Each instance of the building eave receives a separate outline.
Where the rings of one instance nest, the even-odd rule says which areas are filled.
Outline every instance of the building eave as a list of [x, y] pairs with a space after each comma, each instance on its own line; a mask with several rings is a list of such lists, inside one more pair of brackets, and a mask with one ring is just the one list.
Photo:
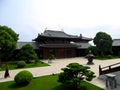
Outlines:
[[[77, 40], [81, 40], [90, 41], [94, 39], [90, 38], [84, 37], [80, 34], [82, 36], [72, 35], [67, 34], [64, 32], [56, 31], [46, 30], [44, 33], [38, 34], [37, 38], [36, 38], [32, 41], [37, 41], [38, 39], [42, 37], [45, 38], [52, 38], [65, 39]], [[50, 32], [50, 33], [49, 34], [49, 32]], [[52, 33], [53, 33], [53, 34], [52, 35]], [[56, 34], [56, 35], [55, 36], [55, 34]]]

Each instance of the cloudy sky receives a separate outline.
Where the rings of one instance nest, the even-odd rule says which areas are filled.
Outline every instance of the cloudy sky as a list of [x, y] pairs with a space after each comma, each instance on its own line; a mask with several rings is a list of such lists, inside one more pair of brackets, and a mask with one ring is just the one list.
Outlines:
[[77, 35], [81, 34], [86, 37], [89, 37], [94, 38], [97, 32], [102, 31], [107, 33], [111, 35], [113, 39], [119, 38], [120, 40], [120, 0], [0, 0], [0, 25], [5, 25], [12, 28], [14, 31], [20, 35], [19, 37], [19, 41], [30, 41], [35, 38], [37, 37], [38, 33], [40, 33], [44, 32], [44, 31], [47, 26], [47, 29], [52, 30], [59, 30], [64, 29], [64, 32], [69, 33], [67, 34]]

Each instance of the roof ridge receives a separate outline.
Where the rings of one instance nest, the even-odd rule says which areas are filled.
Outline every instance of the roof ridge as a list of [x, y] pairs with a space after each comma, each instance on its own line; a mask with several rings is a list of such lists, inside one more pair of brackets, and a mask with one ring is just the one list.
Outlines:
[[59, 30], [46, 30], [47, 33], [47, 31], [54, 32], [59, 32], [63, 33], [68, 36], [78, 36], [76, 35], [71, 35]]
[[58, 30], [45, 30], [45, 32], [49, 31], [54, 32], [61, 32], [65, 33], [65, 32]]

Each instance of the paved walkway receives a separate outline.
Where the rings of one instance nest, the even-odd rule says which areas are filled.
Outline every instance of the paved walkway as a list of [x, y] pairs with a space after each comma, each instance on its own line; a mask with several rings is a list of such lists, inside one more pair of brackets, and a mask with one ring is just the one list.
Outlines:
[[[4, 78], [4, 73], [5, 73], [4, 71], [0, 71], [0, 82], [2, 82], [14, 80], [14, 76], [19, 72], [23, 70], [29, 70], [34, 76], [35, 77], [47, 75], [49, 75], [53, 73], [59, 73], [61, 72], [61, 68], [63, 68], [70, 63], [75, 62], [79, 63], [83, 65], [86, 65], [87, 61], [85, 58], [70, 58], [68, 59], [59, 59], [53, 60], [51, 64], [50, 65], [52, 66], [42, 67], [33, 68], [23, 69], [11, 70], [9, 71], [10, 75], [10, 78]], [[105, 61], [98, 60], [94, 60], [94, 65], [88, 65], [92, 68], [90, 69], [95, 72], [96, 78], [95, 78], [90, 82], [100, 87], [105, 89], [106, 90], [110, 90], [110, 89], [106, 89], [105, 84], [105, 81], [98, 78], [99, 76], [99, 65], [103, 66], [102, 67], [110, 65], [115, 63], [120, 62], [120, 59], [116, 59], [112, 60], [103, 60]], [[111, 89], [113, 90], [120, 90], [120, 86], [118, 86], [117, 89]], [[47, 63], [48, 62], [47, 60], [43, 61]]]

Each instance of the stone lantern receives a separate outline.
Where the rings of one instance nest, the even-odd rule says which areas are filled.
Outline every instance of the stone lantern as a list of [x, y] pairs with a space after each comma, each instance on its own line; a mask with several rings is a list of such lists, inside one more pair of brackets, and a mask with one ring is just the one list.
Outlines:
[[93, 65], [94, 64], [93, 61], [94, 56], [91, 52], [90, 50], [87, 56], [86, 56], [88, 60], [87, 65]]

